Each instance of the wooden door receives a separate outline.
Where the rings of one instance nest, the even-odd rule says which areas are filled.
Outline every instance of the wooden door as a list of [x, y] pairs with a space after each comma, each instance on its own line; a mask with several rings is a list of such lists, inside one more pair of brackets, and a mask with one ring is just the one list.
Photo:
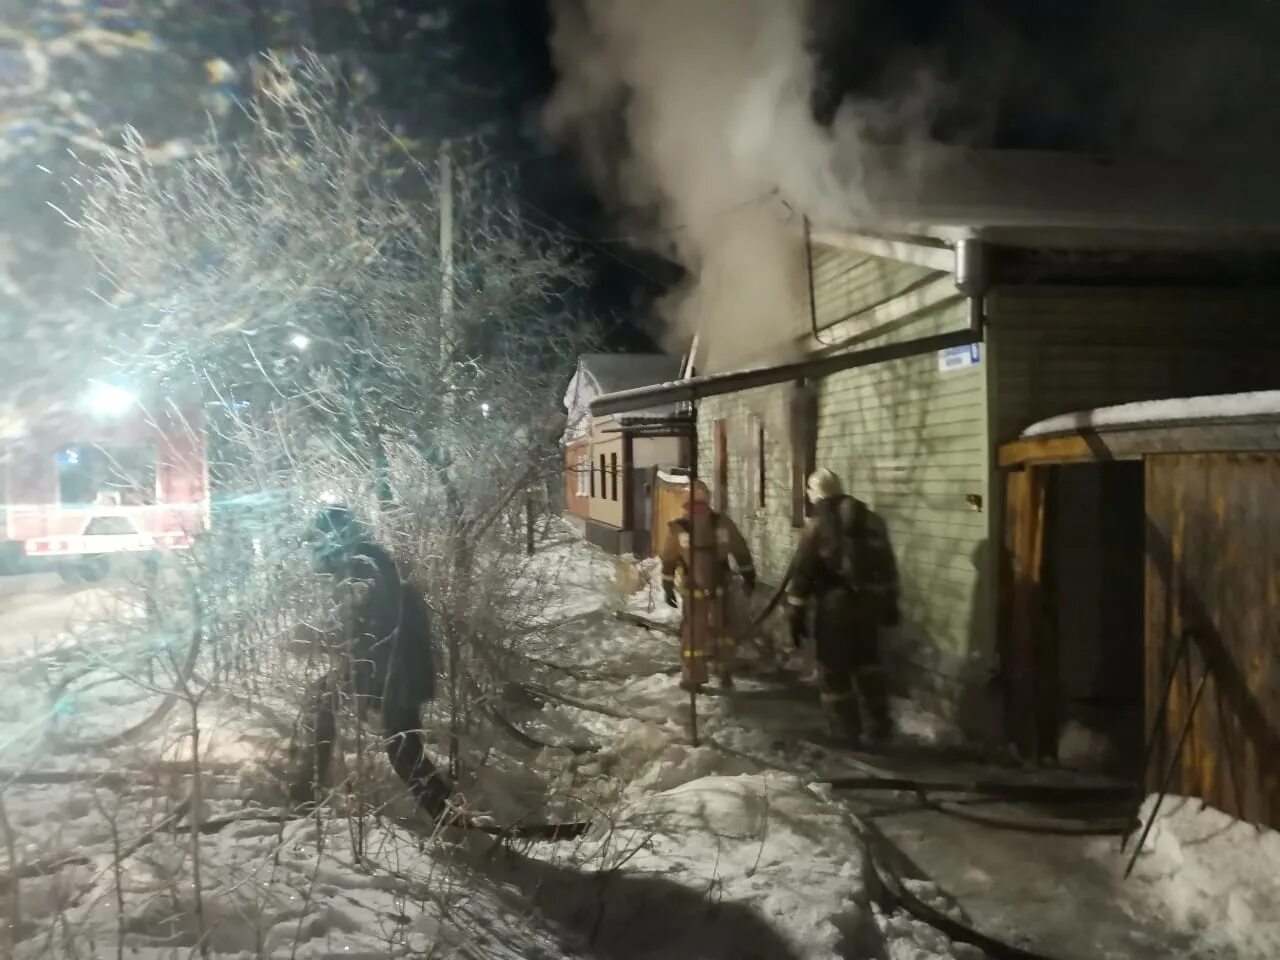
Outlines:
[[1013, 743], [1027, 759], [1037, 760], [1056, 756], [1058, 729], [1057, 706], [1057, 657], [1055, 632], [1044, 628], [1043, 588], [1046, 490], [1049, 467], [1031, 467], [1008, 472], [1006, 483], [1006, 546], [1002, 573], [1001, 648], [1006, 710], [1006, 728]]
[[653, 490], [652, 533], [655, 552], [660, 552], [669, 524], [682, 516], [688, 494], [688, 484], [673, 482], [662, 479], [660, 475], [655, 477]]
[[[1154, 755], [1148, 769], [1147, 787], [1154, 789], [1174, 756], [1176, 744], [1204, 671], [1209, 673], [1193, 717], [1189, 737], [1176, 763], [1171, 791], [1201, 798], [1237, 818], [1280, 827], [1280, 454], [1167, 454], [1148, 458], [1146, 467], [1147, 539], [1145, 619], [1147, 731], [1155, 731]], [[1164, 711], [1165, 680], [1172, 674], [1173, 682]], [[1188, 654], [1173, 665], [1184, 637]]]

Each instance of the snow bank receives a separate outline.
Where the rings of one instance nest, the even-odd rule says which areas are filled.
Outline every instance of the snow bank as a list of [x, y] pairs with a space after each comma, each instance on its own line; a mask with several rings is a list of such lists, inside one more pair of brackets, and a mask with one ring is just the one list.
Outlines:
[[[1280, 957], [1280, 833], [1246, 824], [1192, 799], [1167, 797], [1134, 872], [1134, 879], [1145, 884], [1176, 925], [1194, 930], [1210, 947], [1231, 947], [1244, 957]], [[1150, 816], [1155, 797], [1148, 797], [1141, 814], [1144, 824]]]

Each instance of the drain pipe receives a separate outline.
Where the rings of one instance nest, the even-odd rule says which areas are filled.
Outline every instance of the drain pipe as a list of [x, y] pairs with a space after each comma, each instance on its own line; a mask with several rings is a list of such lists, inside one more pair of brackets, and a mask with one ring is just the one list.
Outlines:
[[989, 249], [983, 241], [975, 237], [964, 237], [954, 244], [955, 259], [954, 274], [957, 289], [968, 298], [968, 312], [969, 326], [977, 335], [979, 340], [985, 339], [986, 316], [985, 311], [985, 298], [990, 286]]
[[816, 306], [816, 295], [813, 256], [812, 232], [810, 218], [806, 215], [803, 221], [809, 316], [811, 328], [811, 334], [818, 344], [824, 347], [830, 347], [835, 345], [824, 340], [819, 329]]

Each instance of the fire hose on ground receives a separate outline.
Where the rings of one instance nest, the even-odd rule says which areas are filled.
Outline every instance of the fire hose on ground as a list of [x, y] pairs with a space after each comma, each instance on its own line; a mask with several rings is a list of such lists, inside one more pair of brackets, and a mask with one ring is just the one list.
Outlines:
[[879, 900], [887, 907], [900, 907], [916, 919], [927, 924], [953, 940], [975, 946], [997, 960], [1053, 960], [1047, 955], [1017, 946], [983, 933], [971, 925], [931, 906], [912, 893], [896, 870], [890, 864], [885, 848], [896, 853], [896, 848], [881, 834], [868, 824], [859, 821], [851, 826], [862, 840], [872, 880], [881, 890]]

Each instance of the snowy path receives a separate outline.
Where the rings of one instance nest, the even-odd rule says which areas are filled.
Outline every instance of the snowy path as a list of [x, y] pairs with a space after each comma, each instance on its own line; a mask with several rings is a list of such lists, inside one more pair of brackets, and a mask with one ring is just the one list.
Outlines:
[[[376, 751], [362, 777], [378, 815], [354, 816], [342, 796], [317, 819], [280, 821], [273, 770], [289, 734], [290, 703], [256, 699], [252, 710], [216, 690], [201, 704], [203, 774], [197, 806], [174, 822], [215, 824], [198, 842], [162, 827], [191, 799], [189, 719], [178, 709], [151, 741], [100, 756], [40, 754], [39, 710], [49, 710], [48, 697], [31, 683], [45, 657], [6, 671], [0, 725], [5, 767], [30, 754], [48, 771], [109, 771], [116, 776], [77, 785], [19, 782], [0, 785], [0, 851], [30, 875], [19, 885], [0, 884], [0, 918], [18, 916], [20, 942], [0, 949], [15, 958], [112, 955], [118, 939], [135, 960], [171, 960], [195, 953], [202, 924], [211, 958], [462, 957], [480, 960], [850, 960], [975, 960], [982, 955], [898, 910], [881, 907], [858, 828], [857, 815], [877, 824], [931, 880], [907, 881], [916, 898], [1012, 942], [1033, 945], [1054, 958], [1191, 956], [1211, 959], [1277, 955], [1209, 949], [1189, 931], [1213, 934], [1211, 916], [1219, 907], [1232, 917], [1231, 937], [1247, 942], [1271, 903], [1266, 859], [1254, 860], [1249, 894], [1216, 888], [1209, 873], [1195, 873], [1196, 888], [1171, 886], [1169, 878], [1198, 857], [1204, 818], [1156, 834], [1159, 855], [1145, 858], [1132, 886], [1122, 887], [1104, 842], [995, 832], [880, 794], [869, 801], [813, 783], [817, 776], [856, 774], [890, 759], [834, 750], [812, 741], [820, 721], [812, 690], [752, 651], [734, 693], [698, 698], [700, 746], [689, 742], [689, 696], [677, 688], [678, 643], [670, 633], [617, 620], [620, 609], [669, 625], [677, 621], [652, 586], [630, 593], [613, 588], [614, 564], [579, 543], [544, 548], [528, 575], [555, 585], [525, 644], [526, 666], [493, 709], [527, 735], [557, 747], [533, 747], [494, 724], [483, 724], [463, 743], [467, 767], [459, 785], [470, 812], [502, 824], [588, 817], [594, 828], [574, 842], [515, 844], [453, 829], [431, 839]], [[917, 743], [892, 764], [914, 775], [991, 773], [930, 742], [936, 724], [901, 701], [894, 706]], [[143, 710], [137, 687], [120, 681], [97, 693], [123, 724]], [[439, 756], [448, 748], [437, 711], [427, 717], [428, 736]], [[1244, 860], [1252, 835], [1235, 831], [1230, 854]], [[1280, 839], [1269, 833], [1262, 843], [1280, 864]], [[20, 608], [61, 610], [56, 601], [27, 600]], [[1174, 914], [1162, 909], [1171, 888], [1183, 898]], [[348, 752], [345, 773], [359, 772], [359, 757]]]
[[[1126, 882], [1117, 839], [1042, 835], [997, 830], [920, 807], [914, 797], [898, 794], [859, 795], [837, 794], [850, 811], [874, 823], [903, 852], [918, 876], [929, 877], [984, 933], [1061, 960], [1143, 960], [1181, 956], [1225, 959], [1249, 956], [1222, 943], [1206, 945], [1159, 908], [1157, 893], [1138, 875]], [[687, 695], [675, 688], [675, 679], [655, 672], [679, 662], [674, 638], [600, 621], [577, 621], [570, 630], [579, 661], [610, 670], [610, 679], [582, 679], [583, 669], [551, 678], [551, 685], [575, 698], [646, 719], [646, 727], [550, 703], [534, 715], [546, 734], [569, 738], [593, 735], [607, 742], [643, 742], [662, 759], [641, 772], [624, 792], [669, 788], [692, 776], [729, 770], [749, 756], [764, 766], [827, 776], [860, 771], [863, 762], [906, 776], [955, 778], [992, 775], [991, 767], [967, 761], [927, 743], [901, 744], [890, 755], [879, 757], [828, 750], [813, 742], [822, 724], [812, 688], [798, 683], [795, 674], [740, 680], [734, 694], [699, 697], [700, 727], [707, 740], [735, 752], [717, 757], [713, 748], [694, 749], [686, 743], [689, 720]], [[605, 630], [614, 636], [596, 659], [583, 660], [582, 640]], [[1048, 771], [1020, 771], [1022, 781], [1080, 783], [1080, 777]], [[643, 594], [630, 608], [647, 616], [663, 616]], [[1005, 804], [989, 812], [1028, 816], [1038, 811]], [[893, 924], [882, 923], [881, 937], [887, 950], [894, 941]], [[929, 732], [928, 718], [908, 717], [905, 726]], [[898, 702], [899, 715], [911, 705]], [[618, 762], [627, 760], [625, 746]]]

